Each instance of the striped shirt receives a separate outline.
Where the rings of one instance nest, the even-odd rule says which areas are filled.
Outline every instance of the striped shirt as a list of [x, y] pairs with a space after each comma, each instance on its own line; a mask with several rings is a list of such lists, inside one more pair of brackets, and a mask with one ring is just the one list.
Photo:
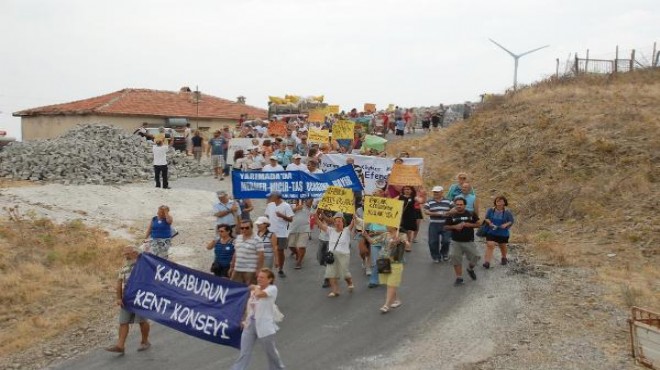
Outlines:
[[[431, 199], [424, 204], [424, 209], [429, 211], [433, 213], [438, 212], [445, 212], [449, 211], [452, 207], [452, 202], [446, 199], [441, 199], [443, 200], [438, 201], [434, 199]], [[444, 224], [446, 220], [445, 216], [430, 216], [430, 223], [435, 223]]]
[[274, 256], [273, 255], [273, 248], [271, 240], [272, 234], [271, 232], [267, 231], [266, 232], [263, 236], [258, 236], [263, 247], [264, 251], [264, 259], [267, 260], [272, 260]]
[[234, 270], [238, 272], [256, 272], [258, 260], [258, 252], [264, 252], [264, 248], [262, 243], [259, 238], [255, 235], [245, 239], [243, 235], [238, 235], [234, 241], [236, 262], [235, 263]]

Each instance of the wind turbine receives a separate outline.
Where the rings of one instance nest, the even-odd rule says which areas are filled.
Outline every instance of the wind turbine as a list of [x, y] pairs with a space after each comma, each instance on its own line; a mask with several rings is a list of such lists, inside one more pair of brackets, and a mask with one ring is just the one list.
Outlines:
[[509, 54], [514, 58], [514, 79], [513, 86], [515, 91], [517, 88], [517, 75], [519, 60], [522, 57], [526, 55], [547, 47], [549, 47], [549, 45], [547, 45], [534, 49], [528, 51], [521, 54], [515, 54], [508, 50], [504, 47], [495, 41], [489, 38], [490, 41], [505, 51]]

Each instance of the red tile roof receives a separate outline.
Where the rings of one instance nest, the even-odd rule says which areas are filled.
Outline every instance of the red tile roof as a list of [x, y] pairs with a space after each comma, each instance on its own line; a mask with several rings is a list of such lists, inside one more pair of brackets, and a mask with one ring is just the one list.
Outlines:
[[31, 116], [72, 115], [87, 115], [92, 114], [114, 116], [179, 117], [209, 119], [227, 119], [238, 120], [241, 114], [247, 114], [249, 119], [260, 118], [265, 119], [269, 115], [267, 110], [204, 94], [200, 94], [199, 106], [195, 102], [195, 93], [183, 90], [179, 92], [152, 90], [148, 89], [124, 89], [119, 91], [97, 97], [66, 103], [29, 109], [13, 113], [16, 117]]

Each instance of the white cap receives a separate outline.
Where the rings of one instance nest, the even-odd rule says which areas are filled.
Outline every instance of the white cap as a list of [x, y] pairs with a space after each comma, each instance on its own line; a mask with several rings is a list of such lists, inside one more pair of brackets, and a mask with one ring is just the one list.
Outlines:
[[278, 158], [279, 157], [272, 155], [274, 156], [270, 156], [270, 160], [276, 160], [277, 162]]
[[444, 191], [444, 188], [441, 186], [435, 186], [432, 188], [432, 192], [440, 192]]
[[255, 222], [256, 225], [265, 224], [270, 224], [268, 217], [262, 216], [259, 216]]

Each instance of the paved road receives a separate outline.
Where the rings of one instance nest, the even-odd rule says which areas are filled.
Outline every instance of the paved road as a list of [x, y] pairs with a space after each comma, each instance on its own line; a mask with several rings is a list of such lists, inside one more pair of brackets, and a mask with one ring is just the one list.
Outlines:
[[[277, 336], [277, 344], [285, 364], [290, 369], [340, 369], [363, 368], [370, 362], [388, 354], [403, 340], [412, 340], [432, 322], [438, 320], [448, 311], [460, 304], [478, 284], [468, 281], [463, 287], [454, 287], [451, 269], [447, 264], [432, 264], [428, 255], [425, 238], [420, 238], [420, 242], [415, 244], [413, 252], [407, 255], [408, 259], [400, 292], [404, 305], [384, 315], [377, 311], [384, 301], [385, 287], [369, 289], [358, 259], [353, 255], [351, 269], [355, 279], [356, 291], [352, 294], [347, 294], [345, 284], [341, 296], [333, 299], [325, 297], [328, 291], [320, 287], [324, 270], [315, 263], [310, 255], [303, 270], [287, 269], [287, 278], [276, 280], [280, 290], [278, 305], [286, 317]], [[235, 349], [210, 344], [154, 323], [151, 338], [153, 345], [149, 351], [142, 353], [135, 352], [139, 338], [137, 327], [133, 327], [127, 344], [128, 352], [123, 356], [117, 356], [98, 349], [82, 357], [59, 364], [56, 369], [228, 369], [238, 353]], [[260, 347], [256, 347], [251, 369], [265, 369], [264, 356]], [[311, 241], [310, 252], [316, 252], [316, 241]]]

